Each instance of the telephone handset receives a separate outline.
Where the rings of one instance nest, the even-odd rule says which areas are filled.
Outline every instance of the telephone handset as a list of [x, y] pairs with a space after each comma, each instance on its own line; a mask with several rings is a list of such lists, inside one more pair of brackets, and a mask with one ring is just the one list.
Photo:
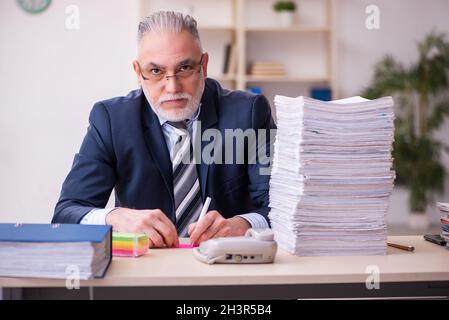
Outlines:
[[274, 240], [274, 236], [271, 229], [248, 229], [245, 236], [235, 237], [224, 237], [212, 239], [202, 242], [199, 247], [193, 249], [193, 253], [195, 257], [202, 262], [209, 264], [218, 263], [241, 264], [273, 263], [277, 249], [277, 244]]

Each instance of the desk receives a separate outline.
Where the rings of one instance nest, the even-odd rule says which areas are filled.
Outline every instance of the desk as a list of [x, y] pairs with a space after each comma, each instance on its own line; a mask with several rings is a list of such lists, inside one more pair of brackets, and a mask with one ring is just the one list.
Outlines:
[[[40, 288], [39, 292], [27, 289], [22, 292], [23, 298], [61, 297], [62, 290], [69, 296], [87, 298], [88, 287], [93, 287], [94, 298], [126, 298], [175, 299], [198, 298], [231, 299], [250, 298], [254, 299], [273, 298], [333, 298], [356, 297], [392, 297], [449, 296], [449, 252], [446, 248], [425, 241], [422, 236], [396, 236], [388, 238], [391, 242], [416, 246], [413, 253], [389, 247], [387, 256], [297, 257], [279, 249], [274, 264], [246, 265], [209, 265], [201, 263], [194, 258], [191, 249], [150, 249], [146, 255], [138, 258], [114, 258], [104, 279], [80, 281], [81, 290], [69, 290], [65, 289], [65, 280], [24, 278], [0, 278], [0, 288]], [[372, 276], [372, 268], [377, 268], [380, 272], [380, 288], [368, 290], [366, 286], [367, 277]], [[44, 293], [43, 288], [47, 288], [48, 296], [38, 295]], [[8, 293], [6, 289], [4, 297], [8, 298]], [[57, 293], [56, 288], [64, 288]]]

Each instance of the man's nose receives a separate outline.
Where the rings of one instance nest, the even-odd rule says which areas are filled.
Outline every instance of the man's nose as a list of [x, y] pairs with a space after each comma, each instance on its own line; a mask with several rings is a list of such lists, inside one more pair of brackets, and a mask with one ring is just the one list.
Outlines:
[[176, 93], [180, 92], [182, 88], [181, 87], [180, 81], [174, 76], [171, 76], [163, 80], [167, 82], [165, 82], [165, 88], [167, 92], [172, 93]]

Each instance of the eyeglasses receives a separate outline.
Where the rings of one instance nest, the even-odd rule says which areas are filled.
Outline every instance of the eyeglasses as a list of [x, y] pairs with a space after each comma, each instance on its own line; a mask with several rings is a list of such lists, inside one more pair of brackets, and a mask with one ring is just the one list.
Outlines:
[[190, 63], [181, 64], [177, 69], [173, 75], [168, 75], [164, 69], [156, 67], [151, 68], [149, 75], [144, 75], [141, 67], [138, 61], [136, 61], [137, 64], [142, 77], [145, 80], [147, 80], [153, 83], [157, 83], [161, 81], [165, 78], [168, 81], [173, 76], [175, 80], [186, 79], [192, 76], [192, 75], [201, 71], [203, 56], [204, 58], [204, 53], [203, 53], [198, 63], [194, 63], [188, 64]]

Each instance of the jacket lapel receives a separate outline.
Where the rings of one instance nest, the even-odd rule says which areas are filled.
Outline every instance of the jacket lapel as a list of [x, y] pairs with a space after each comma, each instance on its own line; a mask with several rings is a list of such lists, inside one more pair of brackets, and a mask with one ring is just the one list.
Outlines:
[[[212, 90], [208, 88], [208, 84], [206, 80], [205, 88], [201, 102], [201, 112], [199, 116], [199, 120], [201, 121], [201, 134], [200, 139], [203, 135], [204, 131], [210, 128], [215, 127], [218, 121], [216, 108], [216, 104], [211, 91]], [[202, 159], [200, 163], [197, 167], [199, 175], [199, 179], [201, 187], [202, 199], [206, 200], [206, 192], [207, 184], [209, 169], [210, 165], [204, 163]], [[215, 138], [213, 142], [207, 141], [201, 141], [201, 152], [205, 146], [211, 143], [215, 144]]]

